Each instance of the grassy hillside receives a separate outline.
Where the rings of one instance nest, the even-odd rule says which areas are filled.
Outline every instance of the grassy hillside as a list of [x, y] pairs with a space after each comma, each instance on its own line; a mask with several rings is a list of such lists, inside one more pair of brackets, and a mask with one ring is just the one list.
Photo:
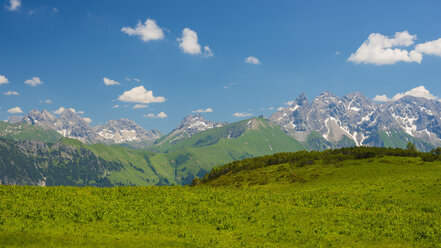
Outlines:
[[19, 123], [11, 124], [4, 122], [0, 121], [0, 136], [8, 139], [19, 140], [34, 140], [41, 141], [47, 143], [54, 143], [61, 139], [63, 136], [54, 130], [50, 129], [49, 131], [38, 126], [34, 126], [24, 123]]
[[261, 158], [270, 163], [252, 167], [250, 161], [262, 161], [258, 159], [247, 159], [249, 166], [245, 169], [229, 172], [195, 187], [116, 187], [112, 188], [34, 187], [0, 186], [0, 243], [5, 246], [18, 246], [37, 247], [41, 246], [98, 247], [116, 246], [121, 247], [339, 247], [438, 247], [441, 242], [441, 206], [439, 202], [441, 195], [441, 164], [439, 160], [424, 162], [419, 154], [398, 150], [390, 157], [391, 152], [364, 158], [355, 158], [354, 153], [348, 150], [329, 152], [327, 158], [304, 152], [294, 160], [286, 163], [280, 155]]

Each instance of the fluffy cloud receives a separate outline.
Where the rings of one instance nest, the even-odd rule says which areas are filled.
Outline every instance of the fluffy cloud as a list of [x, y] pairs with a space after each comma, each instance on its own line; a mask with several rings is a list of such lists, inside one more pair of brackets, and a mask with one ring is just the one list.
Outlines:
[[278, 111], [281, 111], [285, 108], [282, 107], [277, 108]]
[[213, 109], [211, 108], [208, 108], [204, 109], [200, 109], [192, 111], [192, 113], [206, 113], [213, 112]]
[[23, 113], [22, 109], [21, 108], [17, 106], [17, 107], [12, 108], [6, 111], [9, 113], [15, 114], [18, 113]]
[[295, 101], [293, 100], [289, 100], [291, 101], [288, 101], [284, 104], [289, 106], [293, 105]]
[[201, 54], [205, 56], [205, 57], [209, 57], [213, 56], [213, 52], [209, 46], [204, 46], [204, 51], [202, 54], [201, 46], [198, 42], [198, 36], [196, 32], [188, 28], [184, 28], [182, 32], [182, 37], [177, 39], [179, 43], [179, 47], [181, 48], [184, 53], [186, 53], [194, 55], [199, 55]]
[[139, 38], [145, 42], [148, 42], [152, 40], [160, 40], [164, 38], [164, 33], [162, 29], [158, 26], [154, 20], [150, 19], [146, 19], [145, 23], [143, 25], [139, 20], [135, 28], [125, 27], [124, 27], [120, 30], [130, 36], [136, 35], [134, 36], [139, 36]]
[[21, 0], [9, 0], [9, 6], [7, 6], [7, 9], [11, 11], [15, 11], [19, 9], [21, 5]]
[[121, 85], [120, 83], [114, 80], [110, 79], [106, 77], [105, 78], [104, 76], [103, 81], [106, 86], [117, 85]]
[[423, 43], [416, 45], [415, 50], [415, 51], [429, 55], [441, 56], [441, 37], [440, 39]]
[[381, 95], [376, 95], [373, 99], [374, 101], [383, 102], [389, 101], [392, 99], [388, 98], [385, 94]]
[[92, 119], [85, 117], [83, 117], [83, 120], [88, 123], [91, 123], [92, 121]]
[[149, 105], [141, 104], [137, 104], [133, 106], [133, 109], [147, 108], [148, 106]]
[[394, 64], [401, 61], [406, 62], [415, 62], [420, 63], [422, 59], [422, 54], [415, 50], [409, 51], [404, 49], [396, 48], [397, 47], [408, 47], [414, 44], [417, 35], [410, 35], [407, 30], [402, 32], [396, 32], [393, 38], [390, 38], [378, 33], [374, 33], [370, 34], [367, 40], [359, 47], [357, 51], [348, 58], [349, 61], [359, 64], [372, 64], [379, 65]]
[[253, 114], [247, 113], [242, 112], [242, 113], [237, 112], [235, 113], [231, 116], [238, 117], [248, 117], [252, 115]]
[[48, 99], [47, 98], [44, 102], [47, 104], [51, 104], [54, 102], [52, 100]]
[[145, 104], [154, 103], [160, 103], [165, 101], [165, 98], [161, 96], [157, 97], [153, 96], [153, 92], [145, 89], [144, 86], [137, 86], [139, 87], [135, 87], [128, 91], [126, 91], [121, 95], [118, 98], [119, 101], [126, 102], [141, 103]]
[[4, 75], [0, 75], [0, 85], [4, 84], [8, 84], [9, 82], [9, 81]]
[[439, 98], [430, 93], [429, 89], [428, 91], [424, 86], [419, 86], [403, 93], [398, 93], [394, 96], [391, 98], [389, 98], [385, 95], [376, 95], [376, 97], [372, 100], [381, 102], [392, 101], [396, 101], [404, 97], [405, 96], [409, 96], [420, 97], [432, 100], [437, 99]]
[[3, 95], [18, 95], [20, 94], [16, 91], [6, 91], [8, 92], [4, 92]]
[[117, 104], [112, 107], [114, 108], [119, 108], [121, 106]]
[[32, 86], [36, 86], [44, 83], [39, 79], [41, 78], [37, 77], [34, 77], [31, 79], [29, 79], [25, 81], [25, 84]]
[[71, 108], [67, 108], [67, 109], [63, 107], [60, 107], [60, 108], [52, 112], [55, 114], [60, 114], [66, 110], [69, 110], [73, 112], [73, 113], [80, 114], [84, 114], [84, 111], [76, 111], [75, 109]]
[[156, 115], [152, 113], [150, 113], [144, 116], [144, 117], [151, 118], [158, 118], [163, 119], [168, 117], [167, 114], [163, 113], [165, 112], [161, 112]]
[[260, 60], [257, 58], [253, 56], [248, 56], [250, 57], [245, 58], [244, 62], [250, 64], [257, 65], [261, 64]]

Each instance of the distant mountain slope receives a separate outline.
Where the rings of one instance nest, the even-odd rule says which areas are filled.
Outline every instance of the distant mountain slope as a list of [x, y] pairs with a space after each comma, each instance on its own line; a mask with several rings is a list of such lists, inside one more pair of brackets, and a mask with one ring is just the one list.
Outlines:
[[110, 120], [104, 125], [93, 127], [94, 131], [98, 133], [98, 135], [104, 138], [111, 143], [120, 144], [125, 144], [132, 147], [140, 148], [150, 146], [158, 139], [162, 136], [160, 132], [156, 130], [148, 131], [143, 128], [133, 121], [128, 119], [121, 119], [117, 120]]
[[[400, 147], [408, 142], [414, 142], [419, 149], [427, 151], [436, 146], [441, 145], [441, 102], [412, 96], [406, 96], [398, 100], [379, 104], [373, 102], [359, 93], [352, 93], [340, 98], [329, 92], [324, 92], [310, 103], [304, 94], [300, 95], [291, 105], [273, 114], [269, 119], [278, 125], [287, 133], [302, 142], [308, 143], [311, 138], [317, 143], [317, 134], [324, 138], [321, 142], [306, 146], [311, 148], [324, 147], [338, 147], [350, 145], [365, 146], [388, 145], [395, 147]], [[394, 135], [394, 137], [384, 137], [387, 136]], [[314, 138], [310, 137], [311, 133]]]
[[[185, 184], [190, 183], [194, 176], [202, 176], [216, 166], [229, 162], [240, 159], [270, 154], [287, 151], [296, 151], [304, 149], [303, 145], [294, 139], [288, 136], [277, 126], [263, 118], [253, 118], [224, 126], [219, 128], [215, 128], [196, 134], [189, 138], [182, 140], [166, 150], [166, 153], [160, 153], [153, 156], [150, 160], [160, 163], [170, 163], [175, 169], [175, 177], [177, 182]], [[155, 146], [151, 149], [159, 148]]]
[[61, 139], [63, 136], [54, 130], [50, 129], [47, 130], [43, 128], [38, 126], [34, 126], [24, 123], [18, 122], [20, 123], [10, 124], [6, 122], [0, 122], [0, 136], [8, 139], [19, 140], [34, 140], [43, 142], [48, 143], [54, 143]]

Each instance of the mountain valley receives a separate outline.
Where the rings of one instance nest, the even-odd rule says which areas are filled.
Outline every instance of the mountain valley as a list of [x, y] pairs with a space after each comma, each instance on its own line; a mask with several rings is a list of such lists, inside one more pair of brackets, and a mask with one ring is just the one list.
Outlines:
[[[301, 94], [291, 105], [276, 112], [267, 119], [262, 117], [247, 119], [232, 123], [208, 121], [201, 114], [191, 114], [185, 117], [175, 130], [164, 136], [157, 130], [148, 131], [129, 119], [110, 120], [104, 125], [91, 127], [85, 119], [70, 109], [66, 109], [57, 116], [47, 111], [34, 110], [22, 117], [12, 117], [9, 122], [0, 122], [1, 152], [14, 151], [17, 157], [4, 156], [0, 170], [2, 183], [13, 184], [52, 185], [156, 185], [189, 184], [196, 177], [201, 178], [213, 168], [232, 161], [277, 153], [304, 150], [323, 150], [350, 146], [405, 147], [411, 141], [420, 151], [429, 151], [440, 144], [441, 103], [436, 100], [407, 96], [397, 101], [380, 104], [373, 102], [359, 93], [351, 93], [341, 98], [326, 91], [309, 103], [305, 95]], [[75, 167], [77, 176], [72, 177]]]

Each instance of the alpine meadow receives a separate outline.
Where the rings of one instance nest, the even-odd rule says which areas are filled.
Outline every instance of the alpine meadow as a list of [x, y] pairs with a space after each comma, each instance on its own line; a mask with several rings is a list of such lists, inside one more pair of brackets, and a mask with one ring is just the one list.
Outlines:
[[435, 23], [441, 23], [441, 2], [433, 0], [407, 1], [332, 2], [328, 1], [192, 1], [110, 1], [0, 0], [0, 247], [334, 247], [441, 247], [441, 96], [439, 69], [441, 65], [441, 32]]

